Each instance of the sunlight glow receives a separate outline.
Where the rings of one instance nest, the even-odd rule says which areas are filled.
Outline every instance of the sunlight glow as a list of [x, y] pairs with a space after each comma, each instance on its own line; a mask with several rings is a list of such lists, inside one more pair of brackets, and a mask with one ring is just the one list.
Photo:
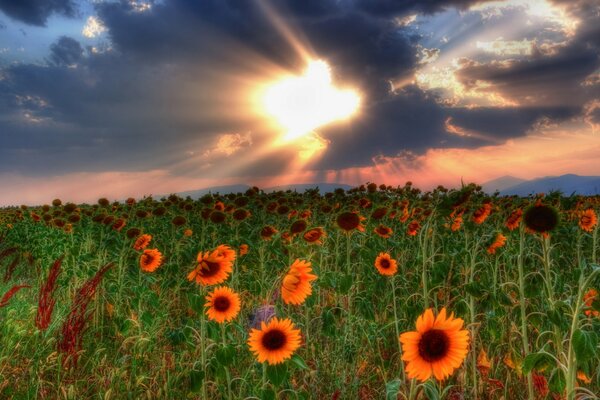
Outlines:
[[305, 136], [318, 127], [328, 124], [334, 121], [343, 120], [348, 118], [357, 112], [360, 104], [360, 98], [354, 90], [340, 90], [333, 86], [330, 69], [326, 62], [319, 60], [310, 62], [303, 76], [288, 76], [268, 88], [264, 94], [262, 101], [266, 114], [273, 118], [285, 131], [283, 141], [290, 141]]

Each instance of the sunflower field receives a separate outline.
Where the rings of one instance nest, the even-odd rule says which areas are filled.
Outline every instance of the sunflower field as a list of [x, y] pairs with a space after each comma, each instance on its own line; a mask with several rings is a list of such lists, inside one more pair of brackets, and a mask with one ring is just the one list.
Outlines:
[[600, 210], [600, 198], [549, 193], [524, 198], [489, 195], [473, 184], [451, 190], [441, 187], [425, 193], [408, 183], [400, 188], [370, 183], [347, 191], [264, 192], [255, 187], [239, 194], [208, 194], [197, 200], [176, 196], [112, 202], [103, 198], [93, 205], [68, 203], [58, 199], [39, 207], [22, 206], [0, 209], [0, 399], [452, 399], [599, 399], [600, 390], [600, 276], [597, 214]]

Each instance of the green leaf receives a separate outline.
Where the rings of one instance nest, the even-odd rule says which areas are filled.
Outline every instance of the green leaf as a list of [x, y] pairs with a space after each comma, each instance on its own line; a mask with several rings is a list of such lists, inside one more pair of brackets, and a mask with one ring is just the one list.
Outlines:
[[439, 400], [440, 398], [439, 392], [437, 387], [436, 384], [429, 380], [430, 381], [426, 381], [423, 385], [423, 389], [427, 399], [430, 400]]
[[588, 361], [596, 355], [596, 349], [598, 345], [598, 339], [597, 335], [593, 332], [589, 331], [584, 331], [577, 329], [573, 334], [572, 341], [571, 345], [572, 345], [576, 355], [577, 361], [580, 363]]
[[219, 363], [224, 366], [228, 366], [229, 365], [233, 362], [236, 352], [236, 351], [234, 347], [230, 345], [226, 345], [226, 346], [221, 347], [217, 350], [216, 354], [216, 358]]
[[561, 327], [564, 326], [567, 322], [566, 318], [564, 314], [564, 313], [557, 309], [551, 309], [553, 310], [548, 310], [546, 314], [548, 318], [553, 324], [559, 326], [557, 327]]
[[276, 394], [274, 390], [270, 388], [266, 388], [262, 390], [261, 389], [260, 398], [262, 400], [275, 400], [276, 398]]
[[522, 368], [523, 373], [527, 374], [535, 369], [538, 370], [542, 369], [545, 367], [553, 366], [554, 360], [549, 354], [545, 353], [534, 353], [527, 355], [523, 361]]
[[291, 362], [295, 364], [299, 369], [307, 370], [310, 368], [306, 365], [305, 361], [299, 356], [300, 355], [294, 354], [291, 359]]
[[190, 391], [194, 393], [196, 393], [200, 392], [204, 378], [204, 371], [200, 371], [192, 370], [190, 373]]
[[339, 290], [340, 294], [344, 294], [348, 293], [348, 292], [352, 286], [353, 282], [353, 277], [350, 275], [345, 275], [340, 279], [339, 286]]
[[464, 286], [467, 293], [476, 298], [478, 298], [482, 297], [485, 293], [484, 289], [480, 283], [476, 282], [472, 282]]
[[267, 366], [267, 375], [268, 379], [272, 384], [276, 386], [280, 386], [283, 382], [287, 380], [288, 376], [288, 371], [286, 362], [280, 364]]
[[549, 388], [551, 392], [558, 393], [563, 393], [566, 387], [566, 379], [563, 372], [560, 368], [556, 368], [553, 372], [549, 380]]
[[391, 381], [386, 383], [386, 400], [393, 400], [397, 399], [397, 397], [400, 387], [401, 382], [399, 379], [395, 379]]

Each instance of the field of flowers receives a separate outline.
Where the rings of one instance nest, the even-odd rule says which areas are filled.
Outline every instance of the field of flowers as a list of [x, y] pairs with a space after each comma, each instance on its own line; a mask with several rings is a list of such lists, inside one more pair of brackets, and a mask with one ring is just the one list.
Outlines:
[[100, 198], [96, 205], [78, 205], [55, 199], [51, 204], [37, 207], [18, 207], [0, 209], [0, 398], [5, 399], [549, 399], [597, 399], [600, 392], [600, 278], [597, 213], [600, 208], [600, 197], [563, 196], [558, 192], [526, 198], [489, 196], [474, 184], [455, 191], [439, 187], [424, 193], [410, 185], [394, 187], [370, 184], [350, 190], [265, 193], [256, 187], [239, 194], [207, 195], [196, 201], [175, 196], [113, 202]]

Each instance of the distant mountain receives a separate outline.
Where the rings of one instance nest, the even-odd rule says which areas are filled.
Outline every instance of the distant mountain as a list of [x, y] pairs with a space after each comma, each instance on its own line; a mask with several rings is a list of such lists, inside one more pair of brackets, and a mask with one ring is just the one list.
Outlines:
[[[270, 187], [271, 188], [260, 188], [265, 192], [283, 191], [290, 190], [299, 192], [303, 192], [309, 189], [319, 188], [321, 193], [332, 192], [339, 187], [347, 190], [353, 187], [345, 184], [327, 183], [315, 183], [313, 184], [294, 184]], [[218, 186], [176, 193], [181, 197], [185, 197], [189, 196], [193, 199], [197, 199], [209, 193], [229, 194], [230, 193], [243, 193], [252, 186], [241, 184], [235, 184], [237, 185]], [[165, 196], [156, 196], [159, 198]]]
[[507, 175], [487, 182], [482, 185], [483, 190], [488, 193], [493, 193], [496, 191], [500, 192], [504, 190], [518, 185], [527, 182], [527, 180]]
[[351, 189], [353, 186], [348, 185], [344, 184], [330, 183], [317, 183], [313, 184], [294, 184], [278, 186], [273, 187], [264, 189], [265, 192], [280, 191], [293, 190], [291, 191], [303, 192], [310, 189], [318, 188], [321, 193], [333, 192], [336, 188], [341, 188], [345, 190]]
[[176, 193], [180, 196], [185, 198], [189, 195], [192, 199], [196, 199], [200, 198], [206, 194], [211, 193], [218, 193], [222, 194], [235, 193], [243, 193], [250, 188], [250, 186], [241, 184], [235, 184], [237, 185], [218, 186], [189, 191]]
[[523, 182], [500, 190], [500, 195], [512, 195], [525, 196], [538, 193], [547, 193], [553, 191], [560, 191], [565, 195], [577, 194], [582, 195], [595, 195], [600, 194], [600, 176], [581, 176], [573, 174], [568, 174], [560, 176], [548, 177], [539, 178]]

